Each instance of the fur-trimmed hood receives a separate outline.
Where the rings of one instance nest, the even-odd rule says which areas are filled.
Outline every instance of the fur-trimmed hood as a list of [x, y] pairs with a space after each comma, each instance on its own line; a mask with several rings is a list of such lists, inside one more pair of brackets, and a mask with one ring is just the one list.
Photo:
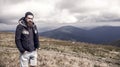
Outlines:
[[[25, 22], [25, 17], [21, 17], [23, 18], [19, 19], [18, 23], [23, 26], [26, 27], [27, 27], [26, 20]], [[33, 28], [35, 25], [33, 21], [33, 23]]]

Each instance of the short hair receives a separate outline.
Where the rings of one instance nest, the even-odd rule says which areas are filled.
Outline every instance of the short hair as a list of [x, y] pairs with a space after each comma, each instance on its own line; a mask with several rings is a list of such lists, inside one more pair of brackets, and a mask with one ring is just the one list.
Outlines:
[[25, 18], [29, 15], [30, 15], [34, 16], [32, 12], [26, 12], [25, 14]]

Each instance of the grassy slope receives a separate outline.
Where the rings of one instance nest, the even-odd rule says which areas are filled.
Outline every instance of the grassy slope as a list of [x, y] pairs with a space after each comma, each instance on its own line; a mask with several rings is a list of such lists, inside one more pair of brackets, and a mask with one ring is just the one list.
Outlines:
[[[120, 67], [120, 48], [118, 47], [108, 46], [100, 45], [88, 44], [90, 43], [77, 42], [65, 41], [52, 39], [48, 38], [40, 37], [41, 49], [42, 50], [38, 50], [38, 67]], [[14, 35], [13, 33], [9, 33], [1, 32], [0, 35], [0, 58], [1, 56], [0, 63], [0, 67], [18, 67], [19, 65], [19, 53], [17, 49], [16, 48], [14, 40]]]

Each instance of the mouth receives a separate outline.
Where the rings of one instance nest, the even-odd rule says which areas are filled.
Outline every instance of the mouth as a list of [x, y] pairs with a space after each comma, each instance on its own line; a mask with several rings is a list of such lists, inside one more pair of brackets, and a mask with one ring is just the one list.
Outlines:
[[32, 23], [32, 21], [28, 21], [31, 23]]

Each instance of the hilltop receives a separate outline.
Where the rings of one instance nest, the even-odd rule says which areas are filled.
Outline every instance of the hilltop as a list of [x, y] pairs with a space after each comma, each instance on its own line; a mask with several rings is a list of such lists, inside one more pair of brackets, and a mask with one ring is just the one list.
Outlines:
[[[39, 40], [41, 45], [41, 49], [39, 50], [38, 51], [38, 67], [120, 67], [120, 49], [119, 47], [104, 45], [99, 45], [88, 43], [82, 42], [78, 42], [66, 41], [54, 39], [44, 37], [40, 37]], [[19, 52], [16, 48], [14, 40], [14, 33], [4, 32], [0, 32], [0, 58], [1, 56], [0, 63], [0, 67], [19, 67]]]

